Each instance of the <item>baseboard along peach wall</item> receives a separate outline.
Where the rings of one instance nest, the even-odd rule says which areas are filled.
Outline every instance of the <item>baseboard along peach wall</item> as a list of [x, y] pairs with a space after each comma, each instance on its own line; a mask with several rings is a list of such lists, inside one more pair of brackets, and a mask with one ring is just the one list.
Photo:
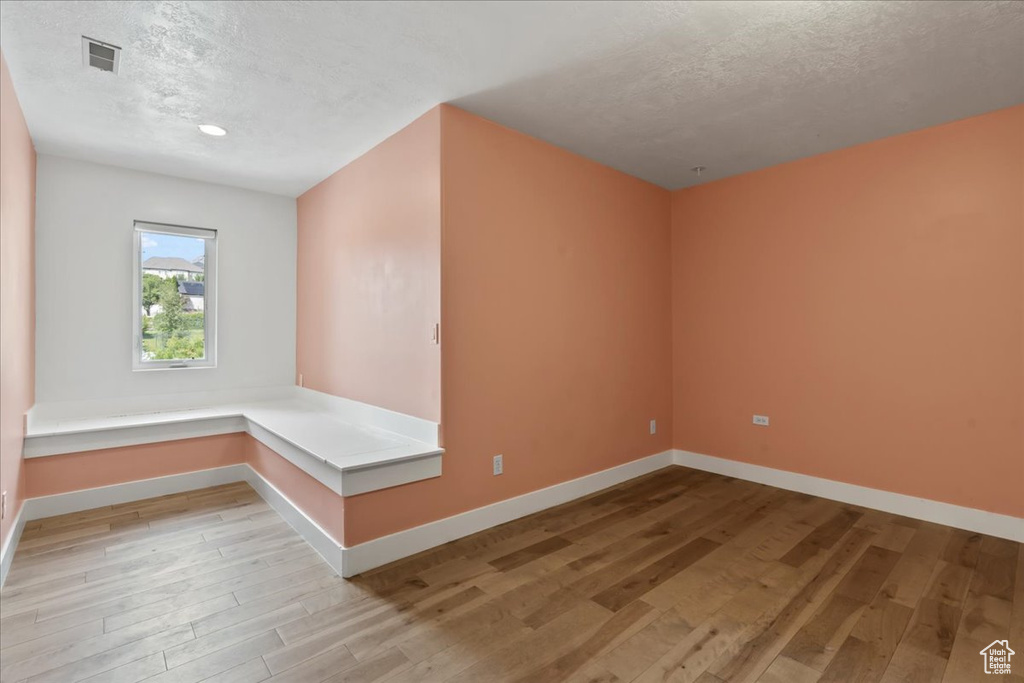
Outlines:
[[[442, 477], [346, 499], [346, 543], [356, 544], [667, 450], [671, 444], [671, 309], [670, 196], [667, 191], [459, 109], [441, 107], [443, 213], [442, 248], [442, 419], [445, 451]], [[492, 476], [492, 457], [503, 455], [504, 475]], [[650, 420], [656, 420], [659, 429], [650, 434]]]
[[341, 545], [344, 541], [344, 499], [327, 487], [246, 433], [218, 435], [25, 459], [26, 496], [32, 498], [107, 486], [246, 463], [322, 528]]
[[[1024, 105], [674, 192], [672, 206], [674, 381], [674, 447], [686, 450], [1024, 518]], [[753, 414], [770, 416], [770, 427], [752, 425]]]
[[[342, 499], [247, 435], [235, 434], [25, 460], [25, 495], [34, 497], [247, 462], [341, 543], [350, 546], [634, 460], [672, 447], [1024, 518], [1024, 120], [1022, 106], [672, 193], [446, 105], [413, 124], [421, 134], [392, 137], [385, 162], [362, 165], [356, 186], [379, 187], [378, 210], [393, 161], [417, 154], [437, 161], [438, 175], [419, 173], [425, 216], [434, 210], [425, 195], [438, 190], [439, 224], [392, 244], [365, 245], [380, 270], [352, 283], [327, 279], [338, 230], [347, 231], [344, 243], [362, 244], [361, 208], [340, 189], [311, 194], [300, 217], [300, 257], [311, 271], [299, 297], [326, 299], [300, 316], [299, 362], [308, 386], [426, 417], [439, 415], [444, 427], [444, 474], [438, 478]], [[431, 316], [415, 316], [394, 346], [371, 344], [375, 334], [389, 338], [405, 304], [432, 311], [436, 300], [443, 342], [413, 337]], [[395, 357], [429, 382], [412, 390], [387, 371], [378, 387], [372, 382]], [[348, 370], [363, 355], [343, 321], [361, 321], [374, 359], [356, 374]], [[431, 248], [438, 237], [438, 254], [391, 263], [388, 250]], [[332, 297], [350, 283], [378, 308]], [[491, 458], [501, 453], [505, 474], [492, 476]], [[767, 429], [750, 424], [754, 413], [771, 416]], [[418, 286], [398, 276], [406, 267], [417, 273]], [[336, 307], [348, 312], [329, 325], [323, 321]]]

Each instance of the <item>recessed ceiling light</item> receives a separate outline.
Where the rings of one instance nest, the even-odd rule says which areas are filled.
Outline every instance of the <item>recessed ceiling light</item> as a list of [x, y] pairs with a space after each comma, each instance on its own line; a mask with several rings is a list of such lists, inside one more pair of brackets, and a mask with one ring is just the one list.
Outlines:
[[227, 135], [227, 130], [219, 126], [212, 124], [201, 124], [197, 127], [201, 132], [208, 135], [218, 137]]

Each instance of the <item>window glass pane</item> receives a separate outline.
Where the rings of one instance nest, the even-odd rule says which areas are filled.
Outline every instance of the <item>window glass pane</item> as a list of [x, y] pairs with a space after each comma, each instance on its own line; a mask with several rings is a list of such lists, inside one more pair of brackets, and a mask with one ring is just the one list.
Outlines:
[[200, 360], [205, 358], [205, 272], [206, 240], [186, 236], [140, 231], [142, 287], [141, 344], [141, 361]]

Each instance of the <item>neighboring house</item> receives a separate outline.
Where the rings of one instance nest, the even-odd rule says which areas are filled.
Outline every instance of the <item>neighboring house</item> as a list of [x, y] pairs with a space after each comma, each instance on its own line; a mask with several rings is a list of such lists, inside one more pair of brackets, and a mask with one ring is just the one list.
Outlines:
[[204, 272], [203, 266], [179, 257], [165, 257], [155, 256], [147, 259], [142, 263], [143, 273], [153, 274], [163, 278], [177, 277], [180, 279], [193, 280]]
[[178, 285], [178, 292], [182, 295], [184, 311], [204, 311], [204, 282], [200, 282], [183, 280], [179, 280]]

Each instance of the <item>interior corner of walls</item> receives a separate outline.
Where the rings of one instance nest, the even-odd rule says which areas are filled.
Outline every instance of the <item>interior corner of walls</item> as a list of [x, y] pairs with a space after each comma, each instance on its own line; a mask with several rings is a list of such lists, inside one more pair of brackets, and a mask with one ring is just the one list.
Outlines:
[[292, 499], [271, 480], [266, 474], [250, 463], [246, 467], [246, 480], [257, 493], [266, 502], [340, 575], [344, 577], [351, 576], [345, 572], [343, 540], [335, 537], [330, 530], [325, 528], [296, 501]]
[[438, 126], [440, 126], [440, 122], [443, 116], [446, 105], [442, 103], [430, 108], [424, 113], [423, 117], [431, 117], [435, 119]]
[[449, 103], [442, 103], [437, 106], [437, 108], [439, 115], [439, 121], [443, 132], [444, 125], [445, 125], [455, 111], [461, 111], [456, 106]]
[[345, 499], [273, 449], [250, 434], [245, 434], [246, 446], [245, 462], [265, 483], [273, 488], [304, 516], [312, 520], [340, 545], [345, 541]]

